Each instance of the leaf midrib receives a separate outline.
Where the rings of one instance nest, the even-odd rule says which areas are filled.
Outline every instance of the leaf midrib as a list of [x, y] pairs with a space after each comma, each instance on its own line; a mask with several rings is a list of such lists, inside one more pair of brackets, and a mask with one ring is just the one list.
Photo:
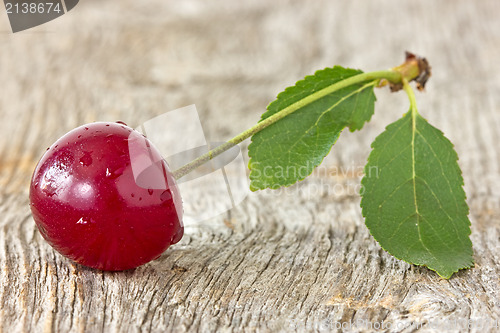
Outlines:
[[416, 171], [415, 164], [416, 166], [415, 155], [415, 147], [416, 125], [416, 118], [418, 114], [416, 109], [412, 104], [411, 108], [412, 130], [411, 148], [412, 152], [412, 178], [413, 186], [414, 202], [416, 213], [416, 221], [419, 240], [422, 245], [425, 249], [434, 259], [438, 260], [429, 248], [425, 244], [422, 238], [422, 234], [420, 226], [420, 220], [421, 216], [419, 212], [417, 196], [416, 189]]
[[[418, 113], [413, 110], [410, 110], [411, 117], [410, 118], [412, 131], [412, 135], [409, 148], [411, 148], [412, 158], [412, 174], [410, 178], [403, 182], [398, 186], [378, 205], [378, 209], [381, 210], [387, 200], [396, 193], [397, 190], [401, 188], [405, 184], [411, 182], [413, 187], [413, 195], [415, 210], [415, 212], [408, 216], [398, 224], [396, 231], [389, 237], [389, 240], [393, 238], [402, 225], [412, 217], [415, 217], [417, 222], [417, 229], [419, 242], [424, 249], [437, 261], [439, 261], [437, 257], [433, 253], [425, 244], [422, 238], [422, 233], [420, 227], [421, 222], [425, 220], [429, 221], [419, 212], [418, 195], [416, 189], [417, 178], [419, 178], [427, 187], [440, 207], [444, 207], [443, 206], [431, 187], [427, 183], [425, 179], [417, 175], [416, 169], [415, 144], [416, 138], [418, 133], [422, 137], [421, 133], [416, 128]], [[449, 220], [453, 222], [452, 218], [447, 211], [443, 209], [443, 211]], [[389, 141], [401, 130], [402, 125], [391, 138]], [[395, 158], [393, 158], [384, 165], [390, 164]], [[433, 152], [433, 154], [439, 162], [438, 155]], [[454, 224], [453, 225], [456, 233], [459, 233]], [[403, 149], [397, 156], [398, 156], [407, 149]], [[447, 247], [451, 250], [447, 244], [443, 242]], [[432, 223], [428, 225], [432, 228]], [[450, 180], [446, 179], [448, 183], [448, 185]]]
[[[357, 93], [359, 97], [360, 92], [361, 93], [366, 89], [370, 87], [375, 85], [376, 81], [374, 81], [364, 85], [348, 94], [339, 99], [337, 102], [321, 113], [315, 123], [308, 128], [293, 144], [289, 146], [289, 148], [287, 152], [291, 151], [298, 143], [302, 141], [305, 136], [315, 127], [317, 127], [318, 124], [324, 115], [331, 111], [341, 104], [343, 102]], [[353, 108], [351, 112], [351, 117], [357, 105], [357, 101], [356, 104]], [[340, 132], [343, 130], [339, 131]]]

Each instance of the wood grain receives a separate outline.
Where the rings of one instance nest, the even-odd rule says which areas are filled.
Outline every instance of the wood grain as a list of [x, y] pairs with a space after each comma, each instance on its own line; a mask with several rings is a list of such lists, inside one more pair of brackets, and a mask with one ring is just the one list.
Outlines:
[[[460, 331], [496, 332], [495, 322], [500, 316], [500, 148], [500, 60], [500, 3], [494, 0], [402, 1], [271, 1], [106, 1], [86, 0], [58, 20], [25, 32], [10, 34], [6, 14], [0, 14], [0, 134], [0, 308], [0, 332], [241, 332], [338, 331], [343, 323], [346, 331], [383, 331], [375, 326], [383, 321], [391, 332], [442, 332], [445, 324], [474, 322], [470, 329], [463, 325]], [[67, 131], [86, 122], [123, 120], [134, 127], [162, 113], [196, 103], [207, 138], [213, 141], [224, 140], [256, 123], [268, 103], [285, 87], [317, 69], [338, 64], [368, 70], [388, 68], [401, 63], [405, 49], [426, 56], [435, 70], [425, 93], [416, 96], [422, 114], [454, 143], [460, 158], [470, 210], [476, 266], [445, 281], [431, 271], [398, 261], [380, 249], [363, 224], [357, 191], [372, 139], [409, 108], [404, 95], [379, 90], [375, 116], [362, 132], [344, 133], [320, 169], [303, 182], [280, 192], [254, 192], [233, 210], [207, 221], [186, 224], [186, 236], [156, 261], [132, 271], [113, 273], [96, 271], [71, 263], [47, 246], [32, 222], [27, 199], [29, 179], [36, 162], [49, 145]], [[204, 204], [217, 205], [217, 197], [198, 193]], [[439, 327], [410, 327], [422, 322], [439, 323]]]

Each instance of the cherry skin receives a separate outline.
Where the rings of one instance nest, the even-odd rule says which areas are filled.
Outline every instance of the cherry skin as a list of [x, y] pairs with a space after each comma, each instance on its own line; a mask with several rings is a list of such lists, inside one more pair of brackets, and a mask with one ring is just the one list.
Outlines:
[[93, 123], [76, 128], [64, 135], [45, 152], [35, 169], [30, 186], [30, 205], [34, 220], [41, 234], [50, 245], [63, 255], [83, 265], [102, 270], [116, 271], [134, 268], [159, 257], [170, 245], [178, 242], [183, 235], [182, 212], [182, 203], [176, 183], [167, 165], [156, 148], [141, 134], [123, 124], [115, 123]]

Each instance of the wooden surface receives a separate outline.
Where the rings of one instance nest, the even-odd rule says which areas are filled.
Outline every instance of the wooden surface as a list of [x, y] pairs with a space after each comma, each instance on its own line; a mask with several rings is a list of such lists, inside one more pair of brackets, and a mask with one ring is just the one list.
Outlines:
[[[83, 0], [72, 12], [48, 24], [19, 34], [10, 34], [6, 14], [0, 10], [0, 282], [0, 332], [124, 332], [337, 331], [341, 323], [367, 322], [344, 331], [374, 331], [382, 321], [396, 332], [439, 331], [459, 319], [464, 332], [495, 332], [494, 321], [500, 317], [500, 132], [500, 4], [497, 0], [399, 1], [281, 1], [256, 0], [234, 1], [109, 1]], [[450, 138], [460, 156], [471, 213], [475, 268], [460, 272], [447, 281], [428, 270], [403, 263], [382, 251], [364, 226], [357, 191], [372, 139], [409, 107], [405, 95], [379, 90], [375, 116], [362, 132], [343, 133], [321, 171], [285, 191], [253, 193], [232, 211], [207, 221], [187, 224], [184, 239], [155, 261], [131, 272], [105, 273], [75, 265], [51, 249], [36, 230], [27, 204], [28, 185], [32, 170], [45, 148], [67, 131], [86, 122], [123, 120], [134, 127], [162, 113], [196, 103], [207, 137], [213, 141], [224, 140], [254, 124], [278, 91], [317, 69], [338, 64], [371, 71], [399, 65], [406, 49], [428, 57], [434, 72], [425, 92], [416, 96], [422, 114]], [[426, 321], [439, 325], [436, 329], [405, 326]], [[200, 198], [216, 206], [218, 197], [199, 192]], [[465, 320], [473, 321], [468, 331]]]

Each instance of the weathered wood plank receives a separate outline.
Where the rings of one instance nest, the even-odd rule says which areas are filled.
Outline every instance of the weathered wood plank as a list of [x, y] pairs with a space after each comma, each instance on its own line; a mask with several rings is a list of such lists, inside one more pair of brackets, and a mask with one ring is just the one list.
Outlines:
[[[442, 331], [441, 329], [406, 327], [427, 320], [444, 324], [459, 320], [474, 320], [471, 332], [495, 332], [494, 321], [500, 317], [500, 150], [497, 143], [500, 139], [500, 66], [499, 1], [351, 1], [240, 1], [236, 2], [116, 1], [87, 1], [80, 3], [70, 14], [39, 28], [14, 35], [7, 32], [6, 15], [0, 16], [0, 79], [0, 132], [4, 136], [0, 143], [0, 331], [150, 332], [213, 331], [336, 331], [338, 325], [364, 321], [373, 325], [385, 321], [397, 332]], [[255, 123], [270, 100], [286, 86], [319, 68], [338, 64], [369, 69], [387, 68], [400, 62], [405, 49], [427, 56], [435, 70], [426, 92], [417, 96], [422, 114], [455, 143], [463, 170], [470, 207], [476, 266], [446, 281], [424, 268], [410, 266], [383, 252], [365, 228], [359, 206], [359, 183], [371, 140], [390, 122], [397, 119], [408, 107], [404, 96], [379, 91], [375, 117], [361, 133], [344, 133], [321, 169], [300, 184], [282, 191], [253, 193], [232, 211], [208, 221], [186, 224], [186, 237], [157, 260], [133, 271], [113, 273], [95, 271], [69, 262], [51, 249], [36, 230], [28, 207], [27, 188], [34, 165], [47, 146], [68, 130], [86, 122], [123, 120], [134, 127], [163, 112], [196, 103], [208, 139], [222, 141]], [[199, 191], [204, 205], [217, 205], [217, 199]], [[378, 331], [362, 325], [344, 331]]]

